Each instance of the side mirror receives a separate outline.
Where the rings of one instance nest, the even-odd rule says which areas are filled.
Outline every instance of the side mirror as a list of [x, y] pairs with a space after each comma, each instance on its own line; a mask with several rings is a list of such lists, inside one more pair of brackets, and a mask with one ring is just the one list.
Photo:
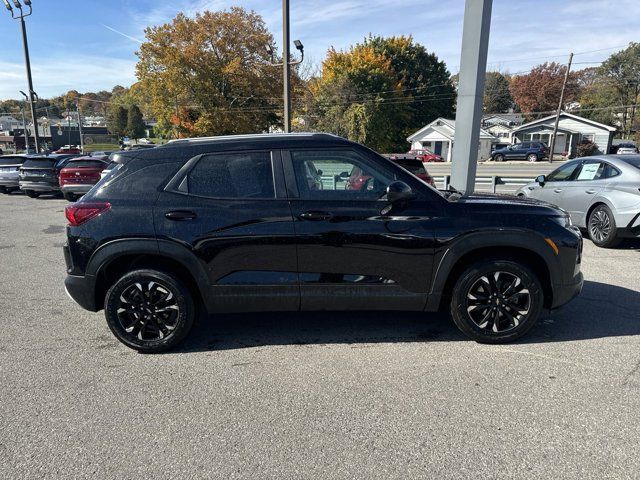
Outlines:
[[387, 200], [392, 204], [399, 202], [404, 201], [412, 200], [415, 196], [410, 186], [405, 183], [401, 181], [393, 181], [387, 188]]
[[535, 181], [540, 185], [542, 186], [546, 183], [546, 179], [545, 175], [541, 175], [537, 177], [536, 177]]

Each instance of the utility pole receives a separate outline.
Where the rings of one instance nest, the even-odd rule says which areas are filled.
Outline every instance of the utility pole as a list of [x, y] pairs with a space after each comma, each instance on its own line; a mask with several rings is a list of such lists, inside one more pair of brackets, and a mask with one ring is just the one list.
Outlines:
[[458, 92], [456, 115], [455, 136], [454, 140], [451, 182], [454, 188], [466, 194], [474, 192], [481, 119], [483, 110], [483, 99], [488, 46], [491, 18], [492, 0], [466, 0], [465, 6]]
[[79, 131], [80, 141], [80, 149], [82, 154], [84, 154], [84, 144], [82, 130], [82, 121], [79, 107], [79, 103], [76, 103], [76, 110], [77, 114]]
[[291, 112], [290, 79], [290, 75], [291, 67], [289, 59], [290, 59], [290, 23], [289, 0], [283, 0], [283, 85], [284, 107], [284, 129], [285, 133], [289, 133], [291, 129], [291, 120], [290, 116]]
[[27, 132], [25, 115], [25, 111], [24, 106], [21, 108], [23, 127], [23, 132], [25, 140], [25, 145], [26, 153], [28, 154], [30, 153], [29, 144], [29, 138]]
[[549, 163], [552, 163], [554, 153], [559, 120], [564, 100], [564, 94], [572, 62], [573, 56], [573, 51], [570, 55], [563, 82], [557, 111], [554, 126], [553, 132], [551, 136], [550, 144]]

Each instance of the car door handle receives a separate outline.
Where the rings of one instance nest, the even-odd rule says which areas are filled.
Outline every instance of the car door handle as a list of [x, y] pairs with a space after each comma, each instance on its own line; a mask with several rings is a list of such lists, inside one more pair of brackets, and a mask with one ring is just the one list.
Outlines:
[[300, 219], [314, 221], [328, 220], [328, 219], [332, 218], [332, 214], [327, 212], [319, 211], [308, 211], [300, 214], [299, 217]]
[[556, 193], [559, 193], [563, 191], [561, 190], [563, 189], [558, 188], [554, 189], [555, 194]]
[[589, 189], [585, 191], [585, 193], [590, 194], [595, 194], [596, 192], [596, 190], [590, 189]]
[[176, 210], [174, 211], [170, 211], [165, 213], [165, 217], [170, 220], [179, 221], [191, 220], [196, 218], [197, 216], [195, 212], [186, 210]]

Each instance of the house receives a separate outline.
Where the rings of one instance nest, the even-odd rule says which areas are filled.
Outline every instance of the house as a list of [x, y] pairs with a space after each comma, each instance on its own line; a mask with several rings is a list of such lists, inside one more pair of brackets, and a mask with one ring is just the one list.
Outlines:
[[519, 113], [501, 113], [497, 114], [483, 115], [481, 123], [481, 127], [496, 138], [498, 143], [511, 143], [511, 136], [514, 128], [523, 124], [524, 122], [524, 116]]
[[[443, 157], [447, 162], [451, 162], [452, 156], [452, 149], [455, 137], [455, 120], [442, 118], [438, 118], [413, 134], [407, 138], [412, 150], [425, 148]], [[480, 137], [478, 153], [478, 160], [489, 158], [491, 153], [491, 144], [496, 141], [495, 137], [483, 129], [480, 129]]]
[[[575, 154], [577, 145], [583, 140], [590, 140], [598, 146], [599, 153], [605, 154], [609, 152], [616, 128], [566, 112], [561, 112], [559, 119], [557, 136], [554, 150], [554, 154]], [[523, 124], [513, 129], [513, 143], [529, 141], [540, 141], [550, 146], [550, 137], [553, 131], [556, 114]]]
[[0, 115], [0, 132], [9, 132], [22, 127], [22, 121], [17, 119], [12, 116], [8, 115]]

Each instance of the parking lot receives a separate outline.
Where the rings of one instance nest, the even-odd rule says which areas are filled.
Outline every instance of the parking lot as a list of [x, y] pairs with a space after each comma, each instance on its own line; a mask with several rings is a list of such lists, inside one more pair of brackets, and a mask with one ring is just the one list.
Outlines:
[[586, 240], [583, 267], [586, 281], [582, 295], [562, 310], [547, 315], [521, 342], [502, 346], [479, 345], [463, 337], [446, 318], [412, 313], [295, 313], [227, 315], [202, 320], [180, 349], [165, 354], [141, 355], [119, 344], [108, 330], [102, 313], [85, 312], [64, 294], [65, 270], [61, 247], [65, 239], [64, 200], [0, 194], [0, 478], [390, 478], [638, 478], [640, 468], [640, 241], [614, 250], [598, 249]]

